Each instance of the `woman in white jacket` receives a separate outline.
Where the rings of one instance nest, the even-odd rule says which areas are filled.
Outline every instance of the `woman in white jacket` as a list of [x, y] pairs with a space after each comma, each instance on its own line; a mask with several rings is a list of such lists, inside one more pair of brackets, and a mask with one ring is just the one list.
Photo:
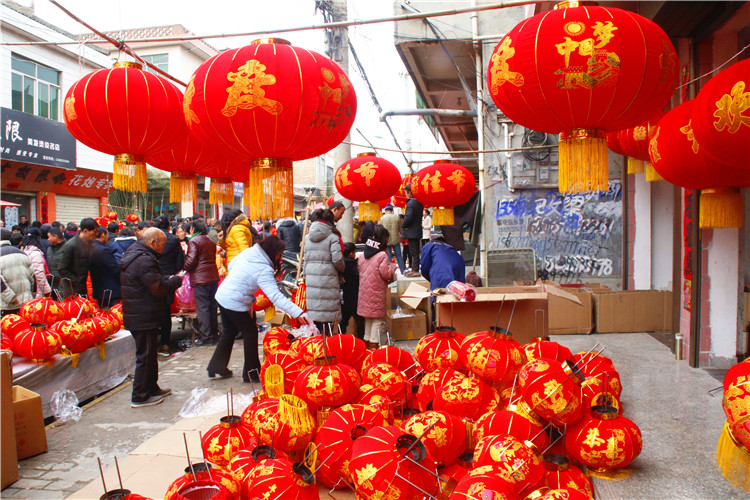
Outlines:
[[46, 261], [40, 247], [41, 232], [38, 228], [32, 227], [27, 230], [27, 233], [22, 242], [21, 248], [26, 255], [30, 258], [36, 287], [35, 298], [39, 298], [44, 296], [48, 296], [51, 292], [51, 288], [47, 279], [47, 270]]

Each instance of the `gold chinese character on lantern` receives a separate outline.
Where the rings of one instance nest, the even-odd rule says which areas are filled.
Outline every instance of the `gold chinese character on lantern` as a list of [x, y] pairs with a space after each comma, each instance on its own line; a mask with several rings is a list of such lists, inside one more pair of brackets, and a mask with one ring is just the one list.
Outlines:
[[245, 64], [239, 67], [237, 72], [228, 72], [227, 79], [233, 84], [226, 90], [229, 94], [225, 105], [221, 113], [226, 116], [233, 116], [238, 109], [252, 109], [259, 107], [273, 115], [279, 115], [282, 111], [283, 107], [281, 103], [265, 97], [265, 91], [262, 87], [266, 85], [272, 85], [276, 83], [276, 76], [264, 73], [267, 67], [256, 60], [248, 60]]
[[365, 180], [366, 185], [369, 186], [371, 185], [371, 179], [375, 176], [378, 166], [373, 162], [366, 162], [362, 164], [361, 163], [360, 167], [354, 170], [355, 173], [359, 173]]
[[450, 177], [446, 177], [449, 181], [453, 182], [456, 187], [456, 194], [460, 193], [461, 188], [465, 185], [466, 179], [465, 173], [458, 169], [454, 170]]
[[430, 193], [443, 192], [444, 188], [441, 187], [440, 182], [441, 172], [437, 171], [432, 174], [426, 174], [421, 181], [422, 187], [426, 193]]
[[348, 178], [349, 168], [350, 170], [350, 165], [348, 164], [343, 168], [339, 169], [336, 175], [337, 181], [341, 187], [350, 185], [353, 183]]
[[744, 92], [745, 88], [745, 82], [739, 80], [733, 87], [730, 94], [725, 94], [717, 103], [717, 110], [712, 114], [719, 119], [713, 123], [716, 130], [721, 131], [726, 127], [729, 133], [736, 133], [742, 125], [750, 126], [750, 117], [742, 114], [750, 108], [750, 92]]
[[687, 136], [687, 140], [691, 142], [691, 146], [693, 153], [698, 153], [699, 149], [699, 145], [695, 137], [692, 127], [692, 120], [690, 120], [687, 125], [680, 128], [680, 132]]
[[[318, 108], [315, 112], [316, 117], [310, 125], [333, 129], [349, 115], [350, 111], [349, 106], [343, 106], [342, 103], [349, 93], [350, 83], [343, 74], [339, 76], [339, 87], [335, 87], [336, 79], [334, 72], [327, 68], [321, 68], [321, 74], [324, 80], [323, 85], [319, 87], [320, 93], [320, 102]], [[329, 108], [329, 101], [333, 103], [335, 107], [332, 111]]]
[[646, 139], [647, 137], [647, 130], [646, 126], [636, 126], [633, 130], [633, 138], [637, 141], [642, 141]]
[[492, 64], [490, 68], [491, 74], [491, 85], [493, 94], [498, 92], [500, 86], [507, 82], [517, 87], [523, 86], [524, 82], [524, 78], [522, 74], [510, 71], [509, 65], [507, 61], [515, 55], [515, 48], [511, 47], [512, 40], [505, 36], [499, 48], [492, 56]]
[[190, 123], [201, 123], [197, 115], [191, 108], [192, 100], [195, 94], [195, 88], [194, 83], [195, 75], [192, 75], [189, 81], [188, 87], [187, 87], [183, 101], [183, 113], [187, 122]]

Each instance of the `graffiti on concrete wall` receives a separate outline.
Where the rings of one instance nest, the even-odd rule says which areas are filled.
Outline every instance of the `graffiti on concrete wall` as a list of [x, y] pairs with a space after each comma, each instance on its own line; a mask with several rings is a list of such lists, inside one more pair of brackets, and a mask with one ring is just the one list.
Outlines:
[[542, 189], [517, 191], [498, 200], [496, 208], [496, 240], [493, 246], [498, 249], [531, 247], [536, 251], [539, 277], [564, 283], [609, 282], [620, 284], [622, 270], [622, 187], [620, 181], [610, 181], [608, 191], [580, 194], [562, 194], [555, 190]]

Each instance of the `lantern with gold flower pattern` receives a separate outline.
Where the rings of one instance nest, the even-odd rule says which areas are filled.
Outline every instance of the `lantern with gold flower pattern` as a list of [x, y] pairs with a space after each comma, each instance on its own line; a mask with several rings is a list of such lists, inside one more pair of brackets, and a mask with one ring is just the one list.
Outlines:
[[225, 467], [229, 463], [236, 452], [248, 446], [251, 442], [251, 428], [245, 424], [240, 416], [235, 415], [221, 416], [220, 423], [210, 428], [202, 437], [201, 445], [205, 456], [207, 460], [221, 467]]
[[528, 405], [531, 410], [542, 418], [556, 425], [573, 424], [581, 417], [581, 377], [570, 362], [561, 363], [551, 360], [539, 359], [530, 361], [523, 366], [519, 374], [518, 383], [521, 399]]
[[482, 438], [477, 444], [474, 453], [474, 467], [479, 468], [489, 465], [494, 466], [497, 473], [518, 492], [527, 486], [535, 484], [543, 477], [545, 472], [542, 462], [542, 455], [533, 443], [518, 438], [510, 435], [496, 435]]
[[244, 483], [247, 475], [258, 465], [264, 460], [282, 458], [289, 458], [282, 452], [278, 451], [271, 447], [265, 445], [257, 446], [257, 439], [253, 436], [255, 443], [246, 448], [238, 451], [225, 469], [240, 483]]
[[60, 337], [64, 347], [68, 349], [71, 353], [77, 354], [86, 351], [93, 343], [93, 337], [90, 329], [73, 319], [74, 320], [62, 320], [50, 326], [50, 330], [55, 331]]
[[646, 173], [645, 177], [647, 181], [651, 181], [662, 180], [661, 176], [654, 169], [650, 162], [649, 151], [649, 143], [653, 135], [655, 129], [658, 122], [665, 113], [659, 111], [640, 124], [634, 126], [619, 132], [618, 137], [620, 146], [624, 154], [628, 157], [627, 172], [629, 174]]
[[543, 481], [546, 486], [552, 490], [564, 487], [575, 489], [580, 491], [592, 498], [594, 497], [593, 485], [591, 480], [582, 470], [575, 466], [570, 464], [570, 458], [560, 455], [548, 454], [544, 456], [543, 465], [546, 471]]
[[177, 494], [186, 486], [197, 481], [211, 480], [220, 484], [230, 492], [233, 498], [239, 497], [240, 491], [240, 482], [229, 472], [213, 466], [209, 463], [194, 463], [184, 469], [184, 474], [172, 482], [167, 489], [164, 500], [177, 500]]
[[319, 426], [324, 422], [330, 408], [340, 406], [350, 402], [357, 396], [360, 383], [360, 377], [356, 370], [347, 364], [337, 362], [337, 358], [334, 355], [316, 358], [313, 365], [302, 370], [296, 380], [294, 393], [312, 407], [320, 407], [318, 418]]
[[347, 161], [338, 167], [334, 176], [336, 188], [341, 195], [350, 200], [359, 202], [359, 221], [380, 221], [381, 211], [378, 201], [388, 199], [399, 189], [401, 177], [397, 167], [387, 160], [377, 157], [374, 152], [359, 153], [356, 158]]
[[242, 486], [241, 498], [253, 499], [284, 500], [319, 500], [319, 495], [312, 472], [302, 463], [292, 463], [289, 459], [282, 458], [265, 460], [256, 466], [247, 476]]
[[443, 368], [427, 373], [420, 381], [419, 388], [416, 395], [417, 403], [420, 410], [424, 411], [433, 408], [433, 402], [440, 389], [444, 386], [452, 379], [464, 380], [467, 376], [452, 368]]
[[529, 412], [525, 403], [518, 405], [513, 405], [510, 409], [492, 411], [485, 414], [478, 420], [474, 428], [474, 441], [479, 442], [482, 438], [495, 435], [511, 435], [523, 441], [532, 441], [540, 451], [545, 449], [548, 443], [548, 438], [544, 430], [545, 422]]
[[545, 492], [540, 496], [536, 497], [535, 500], [592, 500], [594, 497], [585, 492], [573, 487], [566, 487], [562, 486], [555, 489], [551, 489]]
[[528, 361], [541, 358], [553, 359], [561, 362], [572, 358], [572, 353], [568, 348], [556, 342], [550, 341], [549, 337], [544, 338], [535, 338], [530, 342], [521, 346]]
[[4, 336], [6, 336], [11, 339], [14, 339], [17, 333], [25, 329], [30, 328], [31, 323], [19, 315], [15, 314], [9, 314], [4, 316], [0, 320], [0, 330]]
[[407, 391], [410, 391], [410, 385], [407, 381], [403, 373], [398, 368], [386, 363], [376, 363], [363, 366], [361, 377], [363, 383], [372, 385], [383, 390], [391, 401], [398, 404], [403, 408], [407, 398]]
[[474, 177], [468, 169], [446, 160], [438, 160], [432, 165], [418, 171], [411, 183], [412, 194], [418, 201], [426, 207], [434, 207], [432, 225], [454, 225], [454, 214], [453, 207], [464, 204], [470, 200], [476, 190]]
[[471, 421], [476, 421], [487, 412], [496, 410], [500, 401], [499, 394], [490, 386], [477, 378], [467, 378], [453, 378], [440, 388], [433, 402], [433, 409], [446, 412]]
[[393, 410], [390, 398], [383, 389], [374, 386], [370, 384], [364, 384], [359, 387], [358, 393], [353, 402], [353, 404], [362, 404], [377, 410], [389, 424], [393, 421]]
[[317, 427], [306, 403], [295, 395], [285, 394], [278, 398], [268, 398], [261, 401], [254, 407], [249, 407], [243, 412], [242, 419], [249, 427], [258, 440], [259, 444], [273, 447], [286, 453], [304, 450], [314, 437]]
[[469, 500], [489, 498], [493, 500], [514, 500], [518, 498], [518, 494], [512, 489], [511, 485], [498, 474], [498, 468], [492, 464], [472, 469], [459, 480], [450, 497], [451, 500]]
[[62, 348], [62, 343], [59, 334], [54, 331], [47, 329], [46, 325], [42, 324], [31, 324], [29, 328], [24, 329], [17, 333], [13, 341], [13, 348], [15, 353], [32, 361], [39, 362], [44, 362], [59, 354]]
[[64, 310], [59, 303], [49, 298], [41, 297], [29, 301], [23, 304], [19, 311], [19, 315], [28, 321], [33, 324], [41, 324], [50, 325], [66, 318]]
[[497, 388], [501, 385], [512, 380], [514, 376], [525, 362], [525, 356], [520, 345], [512, 337], [512, 333], [504, 328], [491, 327], [486, 331], [479, 332], [466, 336], [461, 345], [460, 362], [479, 378]]
[[414, 351], [414, 356], [416, 360], [425, 371], [430, 372], [442, 368], [451, 368], [458, 362], [461, 342], [464, 340], [465, 336], [459, 333], [453, 327], [437, 327], [434, 332], [420, 339]]
[[263, 349], [264, 359], [280, 351], [286, 351], [291, 347], [292, 341], [296, 338], [287, 330], [280, 327], [274, 327], [265, 333], [263, 341]]
[[[463, 421], [458, 417], [445, 412], [437, 411], [427, 411], [410, 417], [403, 426], [404, 430], [408, 433], [421, 438], [431, 458], [439, 465], [450, 465], [456, 462], [461, 454], [465, 452], [467, 447], [466, 428]], [[425, 432], [433, 424], [432, 428]]]
[[64, 312], [64, 319], [72, 319], [77, 318], [81, 319], [89, 317], [93, 314], [93, 308], [91, 302], [84, 297], [71, 295], [61, 302], [59, 304]]

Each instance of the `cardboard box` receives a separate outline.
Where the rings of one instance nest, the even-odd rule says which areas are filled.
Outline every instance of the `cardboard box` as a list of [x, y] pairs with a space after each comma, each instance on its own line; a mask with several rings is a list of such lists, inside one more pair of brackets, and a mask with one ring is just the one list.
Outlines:
[[18, 470], [13, 407], [11, 356], [10, 351], [1, 351], [0, 356], [0, 488], [4, 488], [18, 480], [19, 476]]
[[[276, 313], [274, 317], [269, 321], [272, 326], [280, 326], [286, 324], [290, 324], [289, 316], [283, 313], [280, 309], [276, 309]], [[263, 313], [258, 313], [261, 314]]]
[[390, 335], [393, 340], [412, 340], [421, 338], [426, 335], [427, 329], [426, 317], [423, 311], [407, 308], [392, 310], [387, 310], [386, 327]]
[[40, 395], [21, 386], [13, 386], [13, 408], [15, 427], [17, 456], [19, 460], [40, 454], [48, 450]]
[[623, 333], [672, 331], [672, 292], [661, 290], [629, 290], [623, 291], [593, 293], [596, 331], [600, 333]]
[[433, 321], [431, 304], [430, 302], [431, 292], [429, 288], [429, 282], [423, 281], [416, 281], [410, 283], [404, 292], [398, 298], [399, 305], [412, 309], [420, 310], [425, 314], [426, 320], [426, 325], [432, 325]]
[[429, 282], [422, 277], [406, 278], [408, 277], [400, 277], [396, 282], [396, 293], [397, 299], [404, 295], [408, 288], [413, 284], [417, 284], [426, 289], [429, 290], [430, 286]]
[[457, 331], [465, 335], [487, 330], [491, 326], [507, 328], [513, 333], [513, 338], [521, 344], [529, 342], [534, 337], [547, 336], [549, 332], [548, 321], [548, 301], [550, 296], [556, 296], [580, 305], [580, 300], [574, 295], [556, 286], [542, 284], [533, 286], [509, 287], [477, 287], [477, 299], [472, 302], [461, 302], [450, 294], [443, 295], [436, 297], [436, 313], [438, 324], [456, 327]]
[[566, 291], [576, 296], [581, 304], [577, 304], [556, 295], [550, 295], [548, 304], [549, 318], [548, 322], [550, 335], [571, 334], [589, 334], [594, 330], [593, 309], [593, 296], [592, 292], [586, 289], [568, 289]]

